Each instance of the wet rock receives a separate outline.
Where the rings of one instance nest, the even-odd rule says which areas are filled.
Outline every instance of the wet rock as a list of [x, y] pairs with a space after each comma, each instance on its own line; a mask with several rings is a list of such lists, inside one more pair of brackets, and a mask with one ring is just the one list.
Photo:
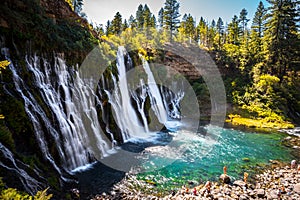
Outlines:
[[245, 162], [250, 162], [250, 158], [249, 158], [246, 157], [241, 159]]
[[229, 184], [231, 180], [230, 181], [230, 177], [226, 174], [222, 174], [219, 179], [220, 179], [221, 183]]

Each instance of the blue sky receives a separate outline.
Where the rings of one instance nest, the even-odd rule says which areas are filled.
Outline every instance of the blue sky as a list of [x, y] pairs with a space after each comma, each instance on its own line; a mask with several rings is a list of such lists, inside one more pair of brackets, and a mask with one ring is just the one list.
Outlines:
[[[210, 22], [213, 19], [217, 20], [220, 16], [224, 22], [230, 22], [234, 15], [239, 15], [240, 11], [244, 8], [246, 8], [248, 12], [248, 18], [252, 19], [260, 0], [179, 0], [180, 6], [181, 19], [184, 13], [191, 13], [198, 23], [201, 16], [206, 20]], [[139, 4], [147, 4], [152, 12], [157, 16], [159, 9], [164, 6], [165, 0], [84, 0], [84, 6], [83, 10], [87, 15], [90, 21], [99, 24], [106, 24], [107, 20], [112, 20], [116, 12], [120, 12], [124, 21], [125, 17], [127, 20], [131, 14], [135, 15], [137, 8]], [[266, 0], [262, 0], [265, 6], [267, 5]]]

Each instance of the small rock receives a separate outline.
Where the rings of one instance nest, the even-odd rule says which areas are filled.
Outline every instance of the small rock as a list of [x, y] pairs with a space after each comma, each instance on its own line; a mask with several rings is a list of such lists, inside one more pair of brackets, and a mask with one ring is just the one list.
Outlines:
[[289, 136], [284, 139], [286, 140], [291, 140], [292, 138], [293, 137]]
[[234, 181], [233, 185], [234, 185], [238, 186], [242, 188], [246, 186], [246, 183], [245, 182], [240, 180], [235, 180], [237, 181]]
[[241, 159], [245, 162], [250, 162], [250, 158], [249, 158], [246, 157]]
[[278, 199], [278, 191], [274, 190], [272, 190], [269, 194], [270, 199]]
[[265, 195], [265, 190], [263, 189], [258, 189], [256, 193], [259, 198], [263, 198]]
[[295, 184], [293, 188], [293, 191], [296, 193], [300, 194], [300, 183], [296, 184]]
[[225, 174], [223, 174], [220, 176], [220, 180], [222, 183], [229, 184], [230, 182], [231, 181], [229, 176]]

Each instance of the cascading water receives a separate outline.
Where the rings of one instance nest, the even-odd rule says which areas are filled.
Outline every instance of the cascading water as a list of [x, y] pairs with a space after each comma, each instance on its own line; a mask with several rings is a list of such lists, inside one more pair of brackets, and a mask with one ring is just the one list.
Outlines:
[[[1, 143], [0, 144], [0, 153], [2, 159], [4, 159], [0, 161], [0, 166], [9, 171], [12, 171], [16, 173], [22, 184], [26, 190], [27, 191], [32, 195], [33, 195], [37, 192], [36, 191], [43, 189], [43, 184], [38, 181], [32, 177], [23, 169], [22, 169], [20, 165], [25, 165], [25, 164], [18, 160], [15, 160], [12, 152], [8, 149]], [[4, 162], [5, 160], [6, 164]], [[30, 167], [28, 166], [26, 166], [26, 167]], [[37, 173], [36, 173], [37, 175], [39, 174]]]
[[[121, 133], [123, 142], [131, 138], [149, 137], [149, 131], [146, 107], [146, 99], [150, 99], [151, 108], [156, 116], [159, 122], [164, 125], [172, 116], [167, 115], [174, 112], [179, 116], [178, 106], [180, 99], [183, 95], [176, 95], [171, 98], [167, 97], [171, 95], [168, 91], [160, 90], [157, 85], [148, 63], [143, 59], [143, 66], [147, 79], [140, 79], [138, 85], [139, 90], [135, 90], [130, 87], [127, 78], [127, 72], [126, 67], [132, 69], [132, 62], [124, 47], [119, 47], [117, 55], [117, 65], [118, 75], [111, 74], [111, 78], [113, 90], [106, 88], [104, 75], [100, 80], [102, 83], [102, 93], [94, 91], [94, 80], [81, 77], [79, 70], [67, 67], [64, 60], [55, 55], [54, 62], [51, 63], [44, 59], [37, 56], [26, 56], [25, 60], [28, 73], [33, 81], [30, 83], [23, 80], [21, 73], [13, 63], [9, 65], [16, 91], [23, 100], [25, 110], [33, 126], [36, 139], [40, 150], [48, 162], [52, 164], [63, 180], [68, 181], [63, 174], [63, 169], [69, 172], [111, 154], [114, 150], [116, 142], [114, 132], [110, 130], [109, 122], [104, 110], [104, 104], [102, 97], [105, 94], [111, 107], [114, 119]], [[1, 144], [0, 149], [3, 155], [10, 160], [14, 169], [20, 176], [23, 181], [27, 191], [32, 192], [36, 192], [40, 184], [28, 175], [17, 166], [12, 154]], [[101, 132], [100, 119], [105, 123], [105, 132], [110, 135], [109, 139]], [[7, 60], [9, 60], [9, 54], [2, 48]], [[102, 110], [102, 116], [98, 116], [97, 108]], [[57, 155], [53, 155], [53, 149], [56, 149]], [[1, 167], [9, 168], [0, 162]], [[174, 109], [168, 105], [174, 104]], [[58, 155], [61, 160], [56, 160]]]
[[[24, 100], [25, 108], [27, 114], [31, 120], [35, 130], [35, 134], [43, 154], [50, 163], [60, 172], [60, 168], [57, 163], [53, 158], [49, 150], [50, 146], [47, 141], [45, 134], [50, 134], [52, 139], [55, 141], [55, 146], [63, 163], [62, 167], [69, 171], [89, 163], [95, 154], [100, 154], [104, 156], [108, 155], [110, 145], [108, 141], [103, 139], [99, 131], [101, 129], [99, 124], [95, 106], [91, 99], [95, 97], [90, 87], [84, 84], [76, 71], [72, 78], [64, 61], [58, 57], [55, 58], [55, 62], [53, 66], [45, 60], [35, 56], [33, 57], [26, 57], [26, 62], [28, 70], [33, 73], [34, 87], [37, 88], [44, 102], [51, 111], [51, 119], [47, 114], [30, 90], [26, 89], [29, 88], [19, 75], [13, 64], [9, 67], [12, 72], [16, 89]], [[54, 119], [55, 123], [50, 120]]]
[[118, 84], [113, 74], [112, 75], [114, 86], [114, 90], [112, 94], [106, 90], [106, 92], [109, 98], [109, 102], [110, 102], [113, 108], [115, 117], [117, 120], [118, 125], [121, 130], [124, 141], [135, 136], [139, 137], [142, 136], [146, 137], [147, 130], [145, 130], [143, 125], [140, 122], [136, 112], [131, 102], [130, 91], [129, 87], [128, 89], [128, 84], [126, 74], [126, 70], [125, 61], [126, 51], [124, 47], [119, 47], [117, 55], [118, 82]]
[[154, 111], [160, 122], [160, 123], [164, 124], [166, 123], [168, 119], [167, 112], [162, 99], [162, 96], [157, 85], [155, 80], [148, 63], [143, 57], [142, 59], [143, 63], [143, 67], [145, 71], [147, 74], [148, 80], [149, 94], [151, 102], [151, 107]]
[[[166, 125], [167, 120], [180, 119], [179, 104], [184, 95], [181, 91], [176, 95], [172, 95], [172, 98], [167, 98], [163, 96], [171, 96], [172, 91], [162, 90], [160, 91], [152, 72], [148, 63], [144, 58], [140, 56], [143, 63], [143, 67], [146, 77], [147, 77], [145, 81], [142, 77], [137, 85], [140, 90], [133, 89], [128, 86], [125, 58], [127, 55], [127, 59], [131, 60], [124, 47], [119, 47], [117, 55], [117, 60], [118, 80], [112, 73], [111, 75], [113, 82], [113, 91], [105, 90], [108, 97], [108, 100], [112, 107], [117, 125], [121, 130], [123, 138], [125, 141], [130, 138], [141, 137], [149, 137], [149, 129], [145, 111], [145, 104], [147, 96], [150, 100], [151, 108], [154, 112], [155, 116], [162, 125]], [[136, 106], [136, 110], [132, 103], [132, 99]], [[169, 104], [173, 104], [174, 108], [170, 108]], [[176, 117], [168, 116], [168, 112]], [[132, 66], [128, 66], [127, 69], [132, 69]], [[127, 64], [132, 64], [130, 60]]]

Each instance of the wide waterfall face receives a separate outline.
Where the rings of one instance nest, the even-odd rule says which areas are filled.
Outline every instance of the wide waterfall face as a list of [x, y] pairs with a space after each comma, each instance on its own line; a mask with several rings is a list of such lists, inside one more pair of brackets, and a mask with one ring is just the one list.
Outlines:
[[[71, 75], [70, 71], [63, 60], [56, 56], [53, 66], [42, 58], [36, 56], [32, 57], [26, 57], [27, 70], [32, 73], [33, 83], [32, 83], [42, 98], [43, 102], [51, 112], [50, 116], [33, 94], [28, 85], [21, 78], [14, 65], [10, 64], [10, 69], [13, 73], [13, 77], [16, 89], [24, 101], [26, 112], [32, 122], [37, 140], [41, 150], [48, 161], [54, 165], [58, 172], [60, 168], [48, 149], [54, 144], [49, 144], [45, 135], [49, 135], [54, 142], [62, 163], [62, 167], [69, 171], [83, 165], [90, 163], [93, 158], [94, 154], [100, 152], [103, 156], [107, 155], [110, 145], [99, 133], [100, 127], [96, 110], [95, 105], [91, 103], [94, 97], [91, 90], [88, 85], [84, 85], [78, 74], [74, 73]], [[95, 146], [98, 152], [93, 152], [91, 146]]]
[[[27, 56], [25, 60], [26, 62], [27, 70], [32, 78], [32, 83], [23, 81], [22, 75], [12, 63], [8, 68], [12, 71], [15, 88], [23, 100], [26, 112], [34, 128], [36, 139], [44, 156], [54, 167], [61, 174], [61, 167], [69, 172], [77, 168], [88, 164], [109, 155], [114, 152], [114, 147], [117, 143], [115, 139], [116, 135], [116, 130], [112, 130], [104, 108], [104, 102], [102, 98], [105, 94], [108, 100], [114, 120], [119, 131], [123, 142], [133, 138], [143, 138], [148, 137], [151, 131], [160, 131], [160, 129], [156, 130], [149, 130], [150, 119], [149, 117], [150, 109], [157, 121], [161, 124], [160, 127], [164, 127], [168, 120], [173, 119], [180, 119], [179, 105], [180, 101], [184, 94], [182, 93], [175, 94], [170, 91], [158, 86], [147, 61], [142, 58], [144, 72], [147, 78], [139, 78], [137, 87], [131, 87], [127, 78], [128, 69], [134, 69], [131, 59], [126, 51], [124, 47], [119, 47], [117, 55], [117, 74], [111, 74], [110, 81], [113, 84], [111, 89], [104, 83], [108, 82], [104, 76], [98, 81], [98, 87], [102, 87], [96, 92], [94, 86], [95, 81], [86, 77], [83, 80], [78, 70], [68, 67], [63, 59], [56, 55], [53, 62], [51, 62], [37, 56]], [[103, 125], [99, 125], [102, 120], [106, 126], [102, 132]], [[59, 161], [55, 159], [57, 155], [61, 158]], [[56, 152], [56, 156], [53, 155], [53, 148]], [[98, 113], [102, 113], [101, 117]], [[100, 107], [101, 112], [98, 112]]]

